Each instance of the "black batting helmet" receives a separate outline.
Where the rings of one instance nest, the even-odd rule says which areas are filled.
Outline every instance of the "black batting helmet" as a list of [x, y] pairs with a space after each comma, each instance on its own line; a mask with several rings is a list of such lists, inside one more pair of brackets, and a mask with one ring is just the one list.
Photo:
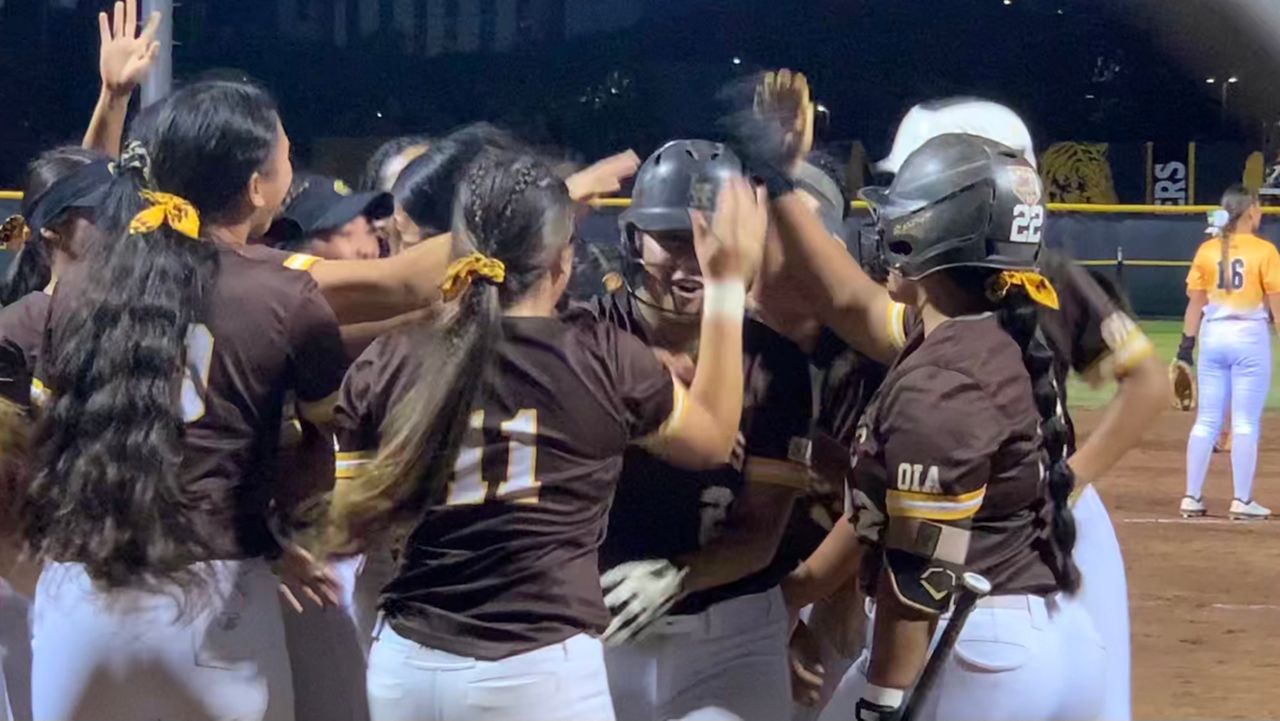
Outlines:
[[647, 158], [638, 171], [633, 187], [631, 205], [618, 219], [625, 240], [632, 238], [636, 229], [648, 232], [692, 231], [688, 211], [692, 207], [711, 210], [717, 193], [727, 179], [744, 175], [743, 165], [737, 156], [725, 145], [705, 140], [675, 140], [664, 145]]
[[926, 142], [905, 160], [890, 186], [865, 188], [859, 195], [871, 205], [880, 247], [889, 266], [900, 269], [905, 278], [915, 279], [942, 268], [974, 266], [1004, 269], [1034, 269], [1040, 247], [1045, 212], [1041, 182], [1034, 168], [1019, 151], [985, 138], [964, 134], [943, 134]]

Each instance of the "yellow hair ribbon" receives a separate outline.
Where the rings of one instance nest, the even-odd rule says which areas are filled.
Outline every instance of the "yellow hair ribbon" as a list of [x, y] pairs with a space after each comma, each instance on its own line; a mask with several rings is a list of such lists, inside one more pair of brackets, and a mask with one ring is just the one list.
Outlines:
[[994, 300], [1004, 299], [1011, 287], [1018, 286], [1022, 287], [1030, 298], [1037, 303], [1056, 311], [1059, 307], [1058, 295], [1049, 280], [1037, 272], [1033, 271], [1003, 271], [995, 276], [990, 282], [989, 295]]
[[446, 302], [454, 300], [469, 288], [474, 278], [479, 277], [499, 285], [505, 281], [505, 265], [500, 261], [477, 252], [473, 252], [453, 261], [448, 268], [445, 279], [441, 287], [443, 298]]
[[0, 249], [7, 249], [20, 247], [30, 238], [31, 232], [25, 221], [24, 217], [20, 215], [15, 215], [7, 218], [0, 226]]
[[197, 211], [188, 201], [180, 197], [166, 193], [144, 190], [140, 196], [151, 205], [134, 216], [129, 225], [129, 232], [133, 234], [153, 232], [163, 225], [167, 225], [175, 231], [191, 239], [199, 239], [200, 221]]

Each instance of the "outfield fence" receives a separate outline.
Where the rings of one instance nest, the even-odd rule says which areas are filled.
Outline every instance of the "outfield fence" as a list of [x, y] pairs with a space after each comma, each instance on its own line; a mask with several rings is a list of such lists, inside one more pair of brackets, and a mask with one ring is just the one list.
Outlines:
[[[1205, 238], [1206, 214], [1215, 206], [1049, 204], [1045, 230], [1045, 244], [1068, 253], [1092, 271], [1110, 276], [1125, 290], [1136, 314], [1142, 317], [1180, 317], [1185, 307], [1184, 279], [1195, 251]], [[617, 236], [617, 215], [629, 205], [629, 199], [619, 198], [598, 201], [580, 225], [580, 235], [590, 246], [585, 264], [588, 285], [613, 263]], [[1280, 239], [1280, 208], [1265, 208], [1261, 235], [1274, 243]], [[19, 211], [20, 192], [0, 191], [0, 220]], [[847, 224], [856, 239], [856, 228], [867, 219], [867, 204], [855, 201]], [[0, 268], [8, 263], [8, 253], [0, 253]]]

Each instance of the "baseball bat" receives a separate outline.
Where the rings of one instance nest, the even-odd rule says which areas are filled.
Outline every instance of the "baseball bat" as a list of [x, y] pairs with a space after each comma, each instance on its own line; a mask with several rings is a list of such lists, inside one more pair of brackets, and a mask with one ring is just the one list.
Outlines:
[[912, 721], [923, 705], [937, 677], [955, 645], [967, 619], [979, 600], [991, 592], [991, 584], [985, 577], [976, 573], [967, 572], [962, 575], [963, 590], [958, 597], [950, 620], [929, 657], [924, 668], [900, 717], [900, 721]]

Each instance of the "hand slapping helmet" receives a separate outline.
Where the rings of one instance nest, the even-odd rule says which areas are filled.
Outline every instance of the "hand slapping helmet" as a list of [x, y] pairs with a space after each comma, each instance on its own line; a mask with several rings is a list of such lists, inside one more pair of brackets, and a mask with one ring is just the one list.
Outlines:
[[671, 292], [667, 280], [646, 283], [646, 271], [641, 233], [662, 238], [666, 241], [687, 242], [692, 253], [693, 231], [689, 213], [691, 208], [712, 212], [719, 192], [729, 179], [744, 176], [743, 164], [736, 154], [724, 144], [703, 140], [674, 140], [665, 144], [646, 159], [637, 173], [633, 187], [631, 204], [619, 217], [620, 239], [625, 270], [625, 282], [630, 293], [638, 300], [661, 311], [678, 315], [698, 315], [682, 313], [678, 304], [664, 297]]

